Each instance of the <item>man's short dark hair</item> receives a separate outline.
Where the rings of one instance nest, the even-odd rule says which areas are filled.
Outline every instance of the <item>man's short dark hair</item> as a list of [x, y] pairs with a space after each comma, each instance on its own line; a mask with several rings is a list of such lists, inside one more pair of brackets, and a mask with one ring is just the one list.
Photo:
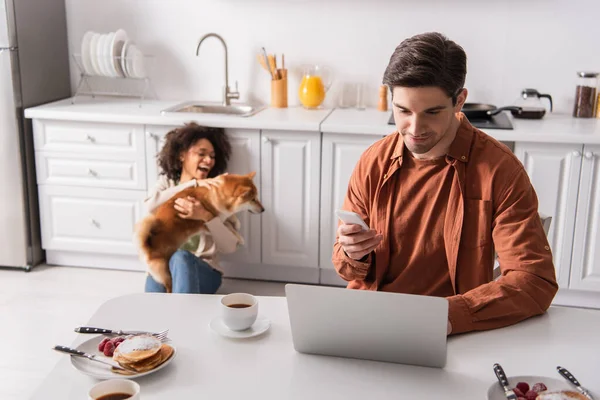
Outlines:
[[403, 41], [395, 50], [384, 73], [383, 83], [389, 87], [392, 92], [395, 86], [406, 87], [440, 87], [455, 102], [457, 96], [465, 84], [467, 58], [464, 49], [453, 41], [449, 40], [445, 35], [435, 32], [430, 32], [411, 37]]

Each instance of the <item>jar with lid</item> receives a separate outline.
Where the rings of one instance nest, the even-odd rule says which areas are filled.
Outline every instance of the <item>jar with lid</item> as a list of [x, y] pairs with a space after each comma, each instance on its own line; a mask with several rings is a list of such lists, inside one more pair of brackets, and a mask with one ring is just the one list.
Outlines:
[[580, 118], [590, 118], [594, 117], [595, 113], [596, 93], [598, 85], [598, 77], [599, 73], [595, 72], [578, 72], [578, 81], [575, 96], [575, 101], [573, 113], [573, 117]]

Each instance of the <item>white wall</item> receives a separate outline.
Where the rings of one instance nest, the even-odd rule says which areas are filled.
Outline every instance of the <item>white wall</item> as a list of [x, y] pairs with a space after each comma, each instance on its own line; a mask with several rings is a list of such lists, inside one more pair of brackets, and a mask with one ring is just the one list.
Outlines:
[[[513, 103], [522, 88], [531, 87], [552, 94], [559, 110], [571, 112], [577, 70], [600, 70], [600, 0], [284, 0], [66, 0], [71, 52], [79, 53], [80, 41], [87, 29], [105, 33], [123, 27], [145, 52], [157, 56], [150, 70], [153, 84], [161, 99], [183, 99], [220, 100], [223, 81], [223, 58], [219, 43], [214, 38], [204, 43], [200, 58], [194, 55], [198, 40], [204, 33], [217, 32], [224, 37], [229, 47], [230, 82], [238, 79], [242, 100], [269, 102], [269, 78], [256, 61], [256, 55], [262, 45], [268, 52], [285, 53], [286, 63], [294, 77], [290, 81], [290, 104], [297, 104], [298, 67], [305, 63], [322, 63], [335, 70], [336, 81], [326, 100], [326, 105], [335, 105], [341, 82], [363, 82], [370, 87], [368, 104], [376, 105], [377, 89], [390, 56], [397, 45], [405, 38], [414, 34], [432, 30], [443, 32], [464, 47], [468, 56], [467, 86], [471, 94], [470, 101], [490, 102], [498, 106]], [[78, 79], [73, 71], [74, 83]]]

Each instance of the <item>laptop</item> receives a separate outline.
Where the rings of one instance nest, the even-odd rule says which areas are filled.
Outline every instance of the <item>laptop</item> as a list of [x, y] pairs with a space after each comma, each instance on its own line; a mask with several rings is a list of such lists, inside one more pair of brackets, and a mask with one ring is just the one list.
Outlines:
[[285, 287], [294, 348], [301, 353], [343, 357], [442, 368], [446, 365], [448, 303], [445, 298], [350, 289], [321, 286], [287, 284]]

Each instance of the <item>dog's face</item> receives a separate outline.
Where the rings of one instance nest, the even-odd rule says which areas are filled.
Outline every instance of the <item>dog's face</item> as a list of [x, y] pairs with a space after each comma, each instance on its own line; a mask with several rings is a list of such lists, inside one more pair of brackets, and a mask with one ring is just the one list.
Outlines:
[[264, 212], [264, 208], [258, 198], [258, 191], [253, 182], [253, 178], [255, 175], [255, 171], [247, 175], [238, 175], [226, 174], [221, 176], [223, 180], [223, 191], [229, 194], [228, 210], [233, 214], [238, 212], [247, 210], [253, 213], [260, 213]]

